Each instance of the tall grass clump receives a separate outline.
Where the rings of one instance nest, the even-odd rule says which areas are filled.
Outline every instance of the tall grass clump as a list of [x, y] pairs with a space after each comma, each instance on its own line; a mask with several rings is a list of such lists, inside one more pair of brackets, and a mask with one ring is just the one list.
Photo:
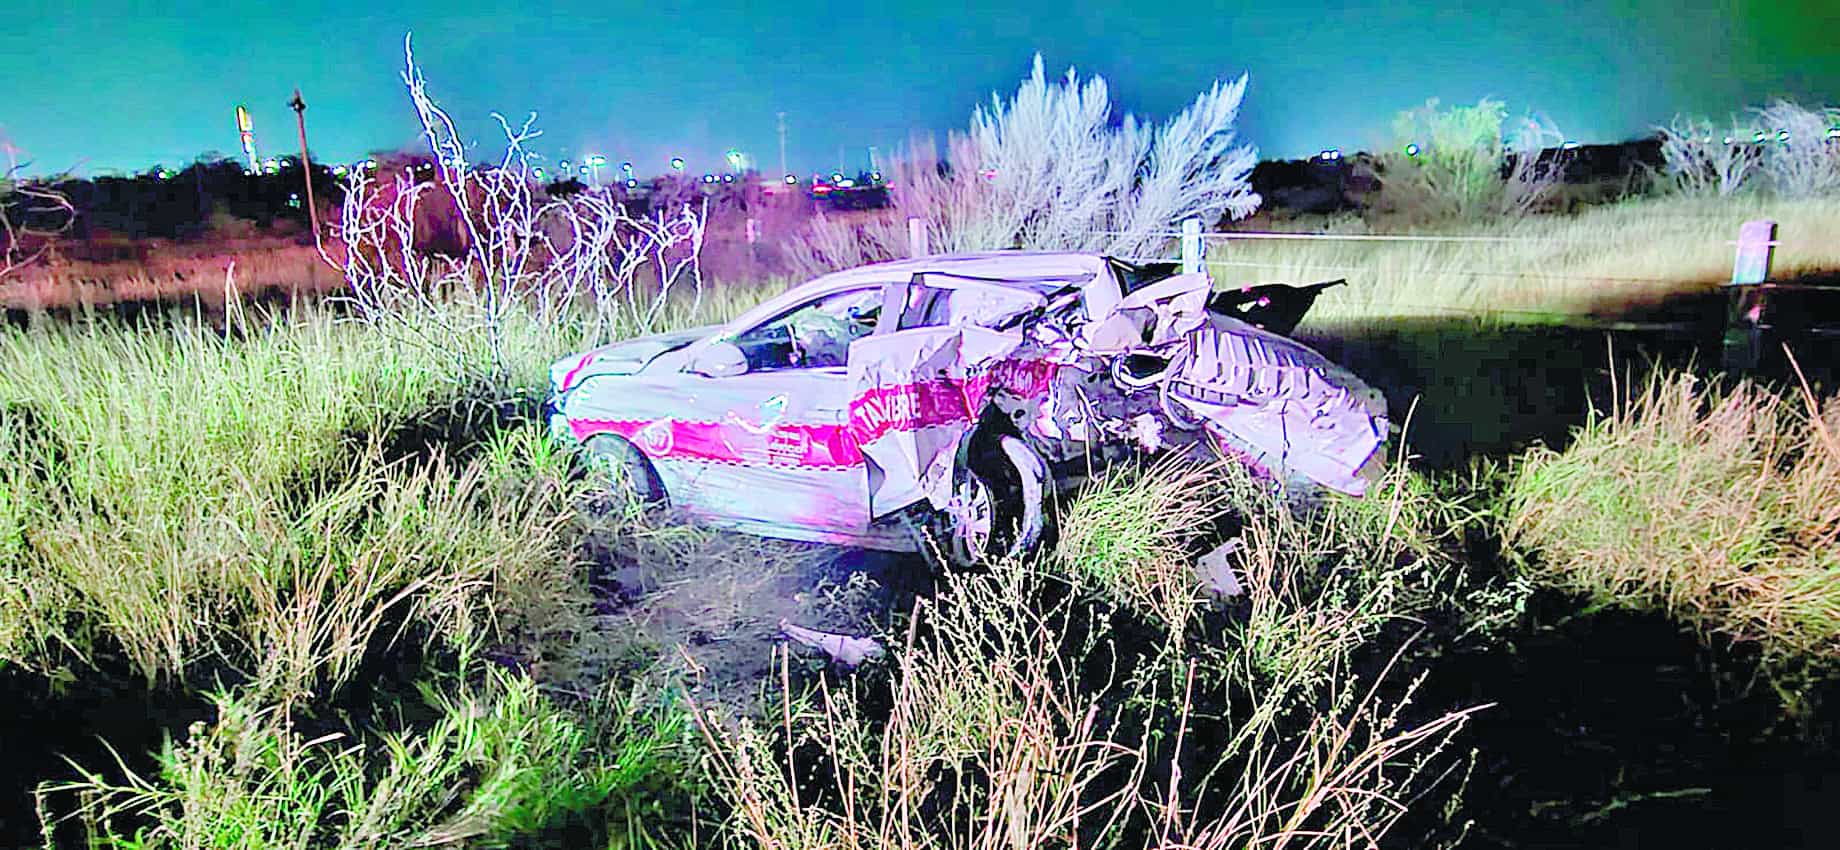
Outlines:
[[[337, 635], [281, 634], [336, 609], [344, 618], [417, 587], [455, 593], [504, 563], [550, 563], [558, 555], [530, 536], [552, 528], [567, 512], [555, 496], [538, 492], [494, 501], [475, 497], [480, 471], [442, 457], [388, 458], [380, 446], [431, 411], [450, 409], [481, 391], [387, 337], [318, 314], [253, 330], [241, 341], [184, 323], [166, 332], [138, 331], [104, 324], [0, 332], [0, 440], [16, 451], [3, 477], [0, 603], [7, 606], [0, 658], [37, 669], [90, 660], [100, 644], [149, 678], [181, 674], [196, 661], [235, 659], [267, 665], [293, 663], [285, 644], [318, 655]], [[539, 387], [544, 364], [557, 348], [557, 333], [530, 325], [522, 336], [523, 372]], [[451, 609], [442, 622], [463, 627]]]
[[[1179, 642], [1188, 634], [1191, 652], [1210, 653], [1209, 626], [1227, 633], [1226, 664], [1236, 676], [1308, 694], [1334, 674], [1387, 623], [1416, 619], [1449, 608], [1473, 591], [1443, 546], [1455, 523], [1455, 508], [1426, 478], [1402, 465], [1392, 469], [1367, 497], [1299, 499], [1251, 475], [1242, 465], [1165, 459], [1148, 465], [1115, 467], [1085, 489], [1067, 510], [1060, 540], [1050, 564], [1074, 585], [1149, 619]], [[1239, 587], [1239, 597], [1219, 602], [1223, 576], [1206, 576], [1196, 559], [1222, 543], [1227, 547], [1222, 565]]]
[[79, 800], [65, 819], [78, 823], [95, 848], [216, 847], [305, 848], [380, 848], [414, 846], [510, 847], [537, 835], [554, 844], [560, 834], [581, 838], [633, 829], [639, 824], [619, 823], [628, 803], [640, 801], [675, 765], [685, 723], [681, 714], [648, 709], [644, 700], [608, 691], [579, 711], [556, 703], [531, 678], [498, 670], [471, 684], [423, 685], [423, 696], [435, 719], [424, 728], [396, 732], [338, 731], [313, 735], [273, 706], [240, 693], [214, 693], [215, 721], [194, 724], [183, 741], [168, 740], [150, 777], [127, 771], [119, 780], [88, 769], [77, 780], [41, 789], [40, 800]]
[[1145, 612], [1181, 638], [1206, 592], [1194, 561], [1233, 508], [1231, 488], [1221, 476], [1222, 464], [1197, 464], [1172, 457], [1141, 468], [1126, 467], [1107, 473], [1082, 490], [1065, 512], [1055, 559], [1076, 586], [1095, 588], [1117, 602]]
[[1840, 399], [1819, 400], [1804, 388], [1799, 397], [1781, 395], [1753, 382], [1711, 383], [1685, 373], [1663, 373], [1611, 411], [1595, 415], [1564, 450], [1536, 449], [1512, 473], [1506, 497], [1506, 540], [1528, 554], [1528, 568], [1547, 581], [1612, 606], [1666, 612], [1701, 631], [1760, 646], [1769, 660], [1827, 663], [1840, 660]]
[[[1057, 589], [1059, 581], [1004, 562], [984, 576], [954, 576], [936, 600], [919, 605], [889, 674], [886, 694], [873, 699], [823, 686], [802, 701], [787, 691], [784, 709], [768, 723], [724, 723], [700, 715], [714, 788], [733, 809], [727, 829], [743, 846], [829, 848], [1203, 847], [1372, 845], [1398, 824], [1427, 777], [1425, 769], [1470, 712], [1459, 711], [1408, 722], [1395, 701], [1348, 679], [1338, 682], [1321, 712], [1287, 716], [1301, 726], [1279, 729], [1285, 714], [1267, 703], [1282, 698], [1264, 692], [1245, 713], [1233, 712], [1220, 684], [1173, 655], [1137, 652], [1108, 637], [1086, 604]], [[1134, 668], [1143, 664], [1174, 664], [1187, 671], [1172, 688]]]

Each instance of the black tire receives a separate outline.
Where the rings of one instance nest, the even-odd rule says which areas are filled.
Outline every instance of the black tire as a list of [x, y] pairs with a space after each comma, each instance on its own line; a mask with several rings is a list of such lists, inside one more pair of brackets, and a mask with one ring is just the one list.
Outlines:
[[656, 471], [642, 452], [627, 439], [614, 434], [598, 434], [584, 442], [584, 451], [590, 471], [598, 480], [607, 484], [610, 491], [644, 507], [660, 507], [666, 503], [666, 493]]
[[1037, 554], [1049, 532], [1048, 492], [1051, 485], [1046, 463], [1019, 437], [1003, 435], [991, 440], [976, 440], [955, 474], [953, 490], [954, 509], [935, 514], [934, 532], [945, 566], [957, 569], [973, 568], [990, 560], [1010, 557], [1027, 560]]

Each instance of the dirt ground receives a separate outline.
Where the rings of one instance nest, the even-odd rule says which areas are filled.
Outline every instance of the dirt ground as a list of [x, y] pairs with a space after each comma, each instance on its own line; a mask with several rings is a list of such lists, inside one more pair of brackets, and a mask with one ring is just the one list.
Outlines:
[[787, 649], [794, 664], [817, 668], [834, 663], [825, 653], [790, 640], [782, 633], [782, 622], [815, 630], [873, 638], [887, 645], [894, 614], [911, 609], [916, 597], [932, 593], [933, 573], [919, 556], [774, 540], [708, 527], [667, 515], [638, 518], [610, 500], [597, 500], [584, 544], [589, 558], [597, 621], [612, 666], [649, 670], [652, 676], [681, 681], [698, 702], [725, 704], [745, 710], [779, 683], [777, 650]]

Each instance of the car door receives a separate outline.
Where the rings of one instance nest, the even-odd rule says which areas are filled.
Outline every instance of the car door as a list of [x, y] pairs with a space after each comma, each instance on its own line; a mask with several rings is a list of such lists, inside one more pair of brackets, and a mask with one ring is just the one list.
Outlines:
[[[944, 276], [917, 275], [911, 280], [891, 285], [887, 300], [890, 311], [873, 334], [852, 346], [849, 368], [852, 391], [851, 429], [863, 454], [873, 463], [877, 474], [870, 476], [870, 514], [881, 517], [917, 501], [936, 487], [942, 459], [975, 424], [992, 383], [1006, 388], [1027, 369], [1002, 368], [1024, 339], [1019, 332], [991, 329], [1044, 304], [1044, 297], [1024, 289]], [[902, 305], [897, 316], [892, 305]]]
[[699, 470], [680, 479], [687, 492], [679, 503], [710, 516], [783, 536], [825, 540], [827, 534], [858, 535], [869, 527], [867, 477], [862, 456], [846, 426], [850, 388], [845, 367], [850, 342], [870, 334], [880, 313], [882, 287], [878, 284], [843, 289], [813, 298], [728, 337], [746, 358], [747, 370], [725, 378], [683, 373], [693, 408], [712, 421], [679, 427], [682, 436], [702, 444], [674, 446], [673, 454], [702, 454]]

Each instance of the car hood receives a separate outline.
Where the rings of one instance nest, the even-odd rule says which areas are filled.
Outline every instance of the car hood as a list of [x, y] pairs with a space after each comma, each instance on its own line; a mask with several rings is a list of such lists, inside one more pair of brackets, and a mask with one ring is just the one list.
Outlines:
[[684, 348], [716, 330], [720, 326], [713, 325], [624, 340], [555, 361], [550, 367], [552, 391], [558, 395], [564, 394], [592, 375], [635, 375], [661, 355]]

